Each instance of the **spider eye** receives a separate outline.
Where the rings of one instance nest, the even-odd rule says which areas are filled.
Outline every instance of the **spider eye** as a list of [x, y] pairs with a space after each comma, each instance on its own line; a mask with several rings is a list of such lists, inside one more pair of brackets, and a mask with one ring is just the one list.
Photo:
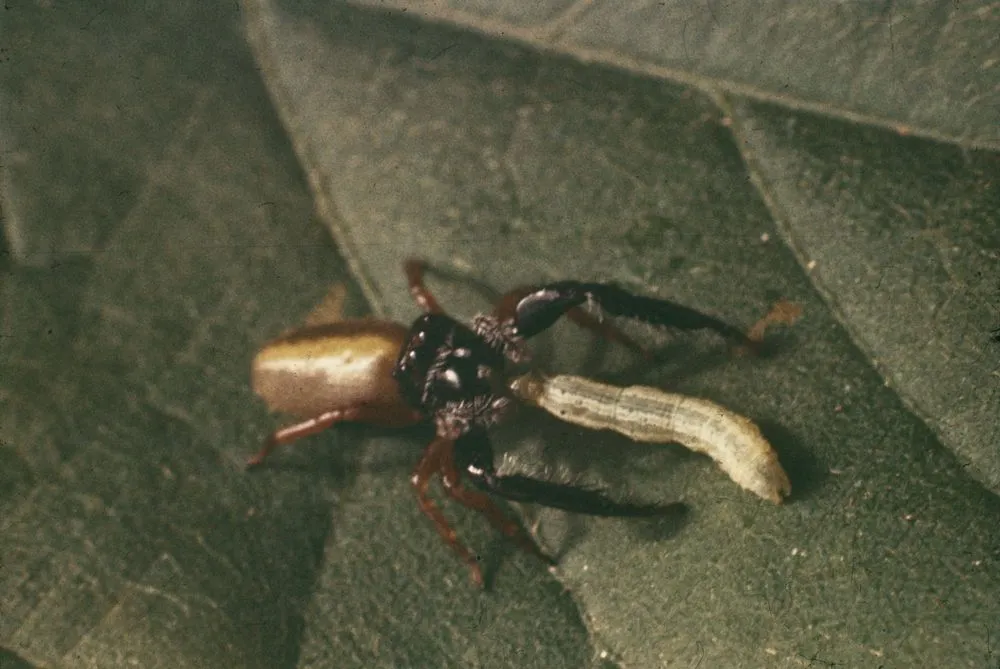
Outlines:
[[456, 390], [460, 389], [462, 385], [461, 378], [457, 371], [451, 368], [444, 369], [440, 376], [442, 380]]

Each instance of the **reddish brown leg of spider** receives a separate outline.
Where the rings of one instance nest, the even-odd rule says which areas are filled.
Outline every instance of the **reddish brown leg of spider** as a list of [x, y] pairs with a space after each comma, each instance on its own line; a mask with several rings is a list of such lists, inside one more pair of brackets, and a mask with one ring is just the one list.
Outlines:
[[522, 286], [513, 289], [501, 296], [494, 308], [494, 315], [501, 321], [515, 318], [517, 304], [525, 297], [533, 291], [533, 287]]
[[[566, 312], [567, 317], [580, 327], [587, 329], [608, 340], [622, 345], [647, 359], [653, 359], [653, 354], [646, 348], [618, 328], [608, 322], [600, 320], [579, 307], [573, 307]], [[494, 315], [501, 321], [515, 317], [517, 303], [534, 290], [530, 287], [520, 287], [512, 290], [501, 297], [494, 310]]]
[[338, 322], [342, 320], [347, 291], [344, 282], [335, 283], [321, 301], [307, 316], [304, 322], [306, 326], [324, 325]]
[[426, 287], [424, 283], [423, 277], [426, 265], [423, 261], [411, 258], [404, 262], [404, 269], [408, 282], [411, 295], [420, 308], [429, 313], [443, 313], [443, 309], [430, 291]]
[[503, 512], [486, 494], [476, 491], [469, 490], [462, 486], [459, 474], [454, 465], [453, 458], [453, 452], [447, 452], [441, 462], [440, 468], [444, 488], [448, 495], [462, 504], [484, 514], [493, 527], [516, 542], [521, 549], [538, 557], [548, 564], [556, 564], [552, 558], [544, 554], [525, 532], [519, 524], [506, 516]]
[[439, 472], [443, 458], [447, 457], [450, 461], [454, 441], [436, 436], [424, 453], [411, 478], [411, 483], [416, 493], [420, 509], [434, 524], [443, 539], [469, 567], [472, 580], [479, 586], [483, 585], [482, 573], [476, 557], [464, 546], [459, 541], [456, 534], [441, 511], [427, 495], [427, 490], [432, 478]]
[[333, 410], [302, 422], [281, 428], [270, 435], [265, 441], [260, 451], [246, 462], [246, 467], [249, 469], [260, 465], [278, 446], [287, 444], [304, 437], [323, 431], [338, 422], [359, 420], [362, 411], [360, 407]]
[[267, 438], [260, 451], [247, 461], [247, 468], [252, 468], [259, 465], [279, 446], [322, 431], [339, 422], [361, 422], [390, 427], [404, 427], [418, 423], [423, 419], [422, 415], [400, 403], [374, 406], [362, 405], [328, 411], [316, 417], [279, 429]]

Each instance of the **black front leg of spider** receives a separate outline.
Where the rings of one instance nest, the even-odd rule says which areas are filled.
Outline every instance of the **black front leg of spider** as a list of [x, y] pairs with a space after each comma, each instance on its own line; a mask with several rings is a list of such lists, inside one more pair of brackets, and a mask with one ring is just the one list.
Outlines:
[[679, 503], [649, 505], [615, 501], [599, 491], [574, 485], [560, 484], [516, 474], [500, 475], [495, 468], [493, 451], [488, 436], [481, 431], [466, 435], [455, 443], [454, 456], [456, 468], [478, 487], [511, 501], [538, 504], [552, 508], [595, 516], [626, 517], [658, 516], [684, 507]]
[[392, 374], [406, 403], [434, 422], [436, 435], [425, 451], [411, 478], [421, 510], [432, 520], [444, 540], [468, 565], [474, 582], [484, 583], [476, 556], [463, 545], [437, 505], [427, 495], [432, 478], [439, 477], [448, 496], [485, 514], [492, 525], [528, 551], [551, 562], [520, 529], [486, 494], [462, 486], [463, 473], [479, 487], [512, 500], [538, 503], [558, 508], [597, 515], [647, 515], [671, 508], [616, 503], [598, 492], [516, 476], [497, 476], [486, 432], [508, 416], [513, 400], [507, 388], [506, 365], [529, 359], [526, 340], [544, 331], [565, 314], [582, 326], [643, 353], [648, 353], [621, 331], [580, 309], [583, 303], [593, 303], [607, 313], [652, 324], [687, 329], [708, 328], [746, 344], [743, 333], [728, 324], [672, 302], [633, 295], [613, 285], [569, 281], [515, 289], [503, 296], [491, 314], [477, 316], [469, 327], [447, 315], [423, 282], [424, 264], [413, 259], [405, 264], [411, 295], [426, 313], [413, 322]]

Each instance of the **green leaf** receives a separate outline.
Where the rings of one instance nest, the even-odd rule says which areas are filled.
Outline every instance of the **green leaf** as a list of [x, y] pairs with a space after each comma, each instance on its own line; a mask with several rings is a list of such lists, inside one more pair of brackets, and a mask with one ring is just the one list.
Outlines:
[[[765, 16], [741, 22], [733, 4], [670, 23], [702, 57], [664, 56], [653, 2], [628, 16], [593, 4], [557, 16], [552, 2], [523, 15], [510, 5], [440, 17], [578, 55], [592, 47], [618, 65], [661, 59], [644, 77], [392, 15], [327, 3], [234, 5], [186, 2], [154, 9], [36, 7], [5, 12], [11, 54], [0, 78], [5, 103], [3, 205], [8, 258], [0, 288], [0, 666], [608, 667], [612, 659], [626, 666], [992, 666], [1000, 633], [1000, 557], [995, 348], [988, 343], [998, 312], [996, 117], [981, 82], [989, 39], [941, 38], [941, 56], [915, 59], [917, 15], [873, 13], [867, 24], [838, 5], [842, 25], [870, 26], [825, 41], [804, 39], [824, 15], [771, 9], [777, 36], [759, 37]], [[355, 316], [363, 294], [377, 313], [406, 321], [415, 314], [400, 268], [406, 255], [425, 257], [441, 270], [430, 283], [450, 312], [469, 316], [510, 286], [551, 278], [607, 279], [749, 325], [779, 296], [803, 305], [804, 319], [774, 336], [772, 357], [732, 359], [710, 337], [682, 336], [663, 343], [667, 361], [653, 367], [562, 325], [538, 347], [539, 365], [627, 384], [649, 384], [713, 399], [759, 422], [791, 475], [794, 497], [782, 508], [751, 498], [704, 459], [669, 445], [640, 445], [529, 415], [497, 432], [505, 467], [603, 487], [645, 501], [685, 500], [692, 512], [681, 527], [527, 510], [538, 540], [561, 560], [554, 574], [492, 534], [481, 517], [448, 506], [460, 537], [483, 557], [493, 588], [479, 593], [415, 505], [407, 479], [429, 432], [343, 426], [278, 453], [270, 467], [247, 474], [241, 464], [276, 424], [248, 389], [247, 365], [259, 343], [298, 323], [334, 281], [351, 282]], [[817, 77], [840, 53], [868, 67], [853, 80], [840, 65]], [[949, 35], [974, 36], [979, 24], [951, 19]], [[784, 70], [794, 88], [785, 99], [772, 94]], [[892, 28], [891, 71], [883, 69], [886, 27]], [[951, 17], [987, 16], [964, 4]]]

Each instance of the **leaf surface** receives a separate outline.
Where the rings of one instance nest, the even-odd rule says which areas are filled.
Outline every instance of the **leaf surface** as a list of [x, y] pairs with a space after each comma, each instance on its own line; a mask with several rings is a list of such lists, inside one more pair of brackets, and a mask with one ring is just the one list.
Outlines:
[[[1000, 629], [996, 348], [987, 334], [998, 325], [996, 86], [990, 87], [990, 8], [963, 3], [946, 10], [766, 7], [747, 18], [736, 3], [695, 10], [672, 3], [538, 3], [525, 12], [514, 3], [408, 4], [413, 13], [544, 47], [546, 54], [465, 31], [334, 3], [260, 3], [185, 3], [157, 9], [37, 7], [7, 13], [10, 56], [0, 80], [5, 106], [3, 204], [8, 256], [0, 289], [0, 666], [505, 666], [797, 666], [818, 662], [864, 667], [993, 666]], [[794, 497], [781, 508], [755, 500], [701, 458], [673, 446], [638, 445], [529, 414], [495, 435], [505, 469], [592, 485], [644, 501], [684, 500], [691, 510], [683, 523], [597, 520], [526, 508], [538, 540], [561, 560], [555, 575], [491, 534], [480, 517], [447, 507], [462, 539], [482, 555], [494, 589], [478, 593], [414, 504], [407, 479], [429, 433], [344, 426], [277, 454], [273, 466], [247, 475], [241, 464], [275, 424], [248, 390], [247, 366], [257, 345], [300, 321], [334, 281], [352, 283], [352, 316], [365, 309], [405, 321], [415, 315], [400, 267], [413, 254], [437, 266], [430, 283], [451, 313], [469, 316], [514, 285], [555, 278], [607, 279], [749, 326], [780, 296], [804, 306], [804, 319], [774, 336], [768, 358], [731, 358], [713, 338], [646, 333], [664, 354], [654, 366], [563, 325], [537, 343], [538, 365], [624, 384], [647, 384], [712, 399], [759, 422], [791, 475]]]

